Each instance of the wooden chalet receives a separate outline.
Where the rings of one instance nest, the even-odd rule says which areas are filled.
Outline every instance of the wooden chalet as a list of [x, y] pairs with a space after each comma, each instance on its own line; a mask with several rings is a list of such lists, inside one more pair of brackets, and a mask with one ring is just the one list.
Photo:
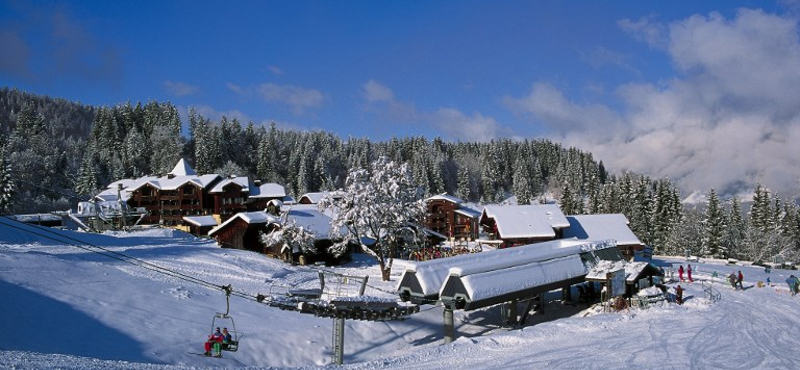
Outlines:
[[629, 261], [633, 260], [635, 253], [644, 249], [644, 245], [632, 231], [629, 227], [629, 220], [622, 214], [595, 214], [591, 215], [586, 215], [566, 216], [570, 226], [563, 230], [563, 238], [576, 238], [580, 240], [603, 240], [612, 239], [616, 241], [617, 247], [620, 251], [625, 259]]
[[261, 253], [265, 252], [263, 244], [260, 239], [260, 233], [269, 231], [272, 223], [276, 223], [280, 220], [262, 211], [255, 212], [242, 212], [234, 215], [218, 226], [209, 231], [208, 235], [217, 241], [221, 247], [227, 248], [247, 250]]
[[[348, 259], [349, 254], [337, 259], [327, 252], [328, 248], [335, 242], [330, 238], [331, 218], [318, 211], [314, 205], [294, 205], [281, 207], [281, 214], [276, 215], [263, 211], [237, 213], [217, 227], [211, 230], [208, 235], [213, 238], [224, 248], [231, 248], [255, 251], [273, 257], [294, 263], [305, 264], [323, 261], [327, 265], [332, 265], [340, 263], [342, 259]], [[298, 250], [291, 250], [282, 243], [271, 245], [266, 245], [261, 241], [260, 233], [268, 234], [279, 229], [286, 219], [294, 221], [306, 230], [314, 234], [314, 245], [318, 253], [313, 254]]]
[[283, 187], [274, 183], [262, 184], [257, 180], [252, 182], [246, 177], [236, 177], [224, 178], [217, 174], [198, 175], [182, 158], [170, 173], [163, 176], [146, 176], [136, 179], [124, 179], [112, 183], [107, 190], [95, 196], [95, 200], [105, 202], [122, 200], [131, 208], [146, 213], [140, 224], [161, 224], [167, 226], [177, 226], [184, 225], [184, 216], [215, 216], [218, 222], [223, 222], [237, 213], [263, 210], [271, 199], [284, 199], [286, 195]]
[[463, 200], [456, 197], [445, 194], [440, 194], [426, 199], [425, 227], [430, 230], [444, 236], [461, 240], [477, 240], [479, 231], [478, 222], [481, 213], [468, 207], [462, 206]]
[[500, 248], [543, 242], [562, 238], [564, 229], [571, 225], [557, 204], [539, 204], [537, 205], [499, 206], [486, 206], [480, 216], [479, 223], [482, 229], [488, 236], [489, 240], [495, 240], [502, 241]]

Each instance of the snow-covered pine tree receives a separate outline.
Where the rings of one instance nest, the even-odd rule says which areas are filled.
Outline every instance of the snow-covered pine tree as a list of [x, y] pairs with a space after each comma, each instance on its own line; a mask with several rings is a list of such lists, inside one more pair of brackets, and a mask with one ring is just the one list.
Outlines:
[[16, 187], [13, 179], [12, 168], [5, 158], [5, 155], [0, 151], [0, 174], [0, 214], [5, 214], [10, 212], [13, 204], [14, 194]]
[[722, 242], [724, 248], [728, 253], [728, 258], [742, 258], [741, 247], [745, 234], [747, 226], [742, 214], [741, 204], [737, 196], [733, 196], [729, 201], [728, 212], [725, 218], [726, 225], [725, 232]]
[[513, 190], [519, 205], [525, 205], [530, 204], [533, 197], [533, 192], [530, 183], [530, 167], [527, 158], [520, 156], [517, 159], [514, 165], [513, 184]]
[[701, 242], [701, 250], [700, 254], [702, 257], [719, 258], [726, 258], [730, 253], [724, 249], [723, 244], [724, 232], [726, 227], [718, 196], [715, 189], [712, 188], [709, 193], [704, 217], [701, 223], [703, 228], [703, 232]]
[[[412, 181], [407, 164], [398, 164], [385, 157], [380, 157], [367, 169], [352, 169], [347, 178], [344, 190], [331, 193], [320, 202], [319, 207], [324, 210], [333, 209], [336, 213], [332, 221], [332, 230], [346, 229], [349, 235], [340, 237], [342, 241], [334, 245], [330, 251], [334, 254], [342, 251], [350, 241], [359, 243], [362, 250], [376, 259], [382, 272], [383, 280], [389, 281], [393, 259], [402, 248], [411, 247], [399, 242], [408, 239], [397, 237], [423, 220], [424, 208], [421, 195]], [[422, 233], [416, 233], [417, 238], [423, 238]], [[367, 243], [365, 238], [371, 239], [375, 243]]]

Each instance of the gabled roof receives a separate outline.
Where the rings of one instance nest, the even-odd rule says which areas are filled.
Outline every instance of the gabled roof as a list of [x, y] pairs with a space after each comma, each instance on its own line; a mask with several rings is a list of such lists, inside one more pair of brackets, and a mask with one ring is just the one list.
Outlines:
[[558, 205], [552, 204], [540, 204], [538, 205], [496, 206], [486, 206], [481, 217], [481, 221], [486, 217], [494, 219], [496, 223], [500, 237], [505, 238], [515, 238], [556, 237], [555, 230], [565, 228], [570, 226], [569, 222], [562, 212]]
[[248, 177], [235, 177], [231, 178], [226, 178], [221, 181], [214, 186], [208, 193], [222, 193], [225, 191], [225, 187], [231, 184], [235, 184], [240, 186], [244, 192], [249, 192], [249, 186], [250, 182]]
[[272, 222], [276, 222], [279, 220], [274, 216], [269, 214], [263, 211], [258, 211], [254, 212], [244, 212], [238, 213], [233, 216], [218, 226], [214, 228], [209, 231], [209, 236], [212, 236], [224, 227], [238, 219], [242, 220], [248, 224], [264, 224]]
[[446, 193], [442, 193], [442, 194], [432, 196], [424, 200], [427, 202], [427, 201], [436, 200], [442, 200], [454, 203], [459, 204], [463, 203], [463, 200], [457, 197], [450, 195]]
[[308, 204], [318, 204], [323, 198], [332, 192], [311, 192], [302, 195], [299, 199], [297, 203]]
[[563, 238], [574, 237], [580, 239], [590, 239], [594, 240], [609, 239], [614, 239], [619, 246], [630, 245], [641, 245], [642, 243], [629, 227], [628, 219], [622, 214], [595, 214], [593, 215], [585, 215], [567, 216], [570, 226], [563, 231]]
[[[288, 211], [287, 218], [295, 220], [298, 225], [311, 232], [314, 234], [316, 239], [328, 239], [329, 237], [332, 226], [332, 218], [324, 214], [317, 209], [316, 205], [293, 205]], [[346, 230], [341, 230], [343, 234]]]
[[197, 174], [193, 168], [189, 166], [187, 162], [182, 158], [181, 158], [173, 169], [173, 170], [168, 173], [177, 176], [196, 176]]

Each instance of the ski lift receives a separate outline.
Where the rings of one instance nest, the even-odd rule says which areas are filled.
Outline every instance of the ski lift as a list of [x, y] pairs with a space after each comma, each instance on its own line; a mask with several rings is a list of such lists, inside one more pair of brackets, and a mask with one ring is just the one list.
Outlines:
[[239, 334], [236, 329], [235, 323], [233, 317], [229, 315], [230, 301], [230, 296], [232, 289], [230, 285], [222, 287], [226, 294], [226, 313], [221, 313], [217, 312], [212, 319], [211, 332], [214, 332], [215, 328], [221, 327], [230, 328], [229, 332], [231, 335], [231, 340], [227, 342], [222, 342], [221, 349], [224, 351], [236, 352], [239, 346], [240, 338]]

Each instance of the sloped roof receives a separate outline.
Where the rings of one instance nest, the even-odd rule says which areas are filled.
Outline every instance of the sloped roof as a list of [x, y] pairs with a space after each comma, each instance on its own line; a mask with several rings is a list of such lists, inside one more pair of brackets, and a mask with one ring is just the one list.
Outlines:
[[240, 186], [244, 192], [249, 192], [249, 186], [250, 182], [248, 177], [234, 177], [232, 178], [226, 178], [216, 184], [208, 193], [221, 193], [225, 191], [224, 188], [230, 184], [236, 184]]
[[426, 199], [426, 201], [437, 200], [443, 200], [458, 204], [464, 203], [463, 202], [463, 200], [457, 197], [450, 195], [446, 193], [442, 193], [442, 194], [432, 196]]
[[309, 204], [318, 204], [323, 198], [331, 193], [332, 192], [312, 192], [302, 195], [298, 201], [298, 203], [302, 203], [303, 199], [307, 199]]
[[590, 239], [594, 240], [605, 239], [615, 239], [618, 245], [641, 245], [642, 243], [629, 227], [628, 219], [622, 214], [596, 214], [592, 215], [585, 215], [567, 216], [570, 226], [563, 230], [563, 238], [574, 237], [580, 239]]
[[192, 224], [199, 227], [217, 226], [217, 220], [212, 216], [183, 216], [183, 220]]
[[249, 224], [265, 224], [271, 222], [275, 222], [279, 220], [276, 217], [267, 213], [263, 211], [257, 211], [255, 212], [241, 212], [236, 214], [218, 226], [214, 228], [209, 231], [209, 236], [212, 236], [220, 230], [235, 220], [240, 219]]
[[601, 261], [590, 270], [586, 276], [586, 280], [605, 280], [607, 274], [618, 270], [625, 269], [626, 283], [634, 283], [636, 280], [649, 265], [649, 263], [645, 262], [608, 261]]
[[194, 169], [190, 166], [188, 164], [182, 157], [173, 169], [173, 170], [168, 173], [177, 176], [196, 176], [197, 174]]
[[560, 209], [557, 204], [539, 204], [537, 205], [497, 206], [485, 206], [482, 217], [488, 217], [495, 220], [501, 238], [517, 238], [556, 237], [555, 229], [562, 229], [570, 226], [569, 222]]
[[279, 184], [273, 183], [266, 183], [259, 186], [252, 185], [249, 189], [249, 198], [284, 198], [286, 195], [285, 188]]

